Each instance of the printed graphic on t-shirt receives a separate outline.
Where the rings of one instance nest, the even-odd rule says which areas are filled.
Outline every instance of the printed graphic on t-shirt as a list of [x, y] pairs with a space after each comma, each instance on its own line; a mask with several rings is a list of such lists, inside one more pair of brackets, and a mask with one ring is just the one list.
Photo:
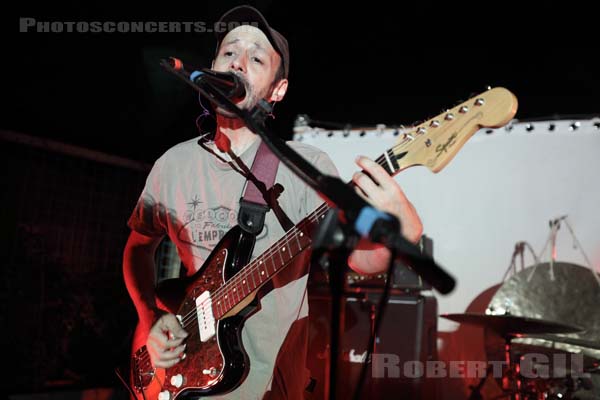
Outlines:
[[[183, 217], [184, 225], [177, 235], [180, 241], [187, 243], [206, 250], [211, 251], [216, 245], [231, 228], [237, 224], [237, 211], [223, 206], [219, 206], [211, 208], [205, 208], [196, 195], [193, 200], [187, 203], [188, 208]], [[256, 237], [258, 239], [266, 237], [268, 230], [266, 225], [263, 231]]]

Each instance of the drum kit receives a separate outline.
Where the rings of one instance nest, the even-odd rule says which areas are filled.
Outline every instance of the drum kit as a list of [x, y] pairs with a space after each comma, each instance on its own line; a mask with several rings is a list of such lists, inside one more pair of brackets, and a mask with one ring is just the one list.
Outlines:
[[481, 377], [480, 384], [471, 388], [471, 399], [484, 399], [480, 391], [484, 382], [492, 375], [502, 393], [492, 399], [538, 400], [543, 399], [600, 399], [600, 280], [590, 268], [564, 262], [540, 263], [524, 269], [504, 282], [497, 290], [484, 313], [443, 314], [442, 317], [456, 322], [485, 328], [487, 362], [497, 361], [501, 367], [493, 370], [488, 366], [486, 377]]

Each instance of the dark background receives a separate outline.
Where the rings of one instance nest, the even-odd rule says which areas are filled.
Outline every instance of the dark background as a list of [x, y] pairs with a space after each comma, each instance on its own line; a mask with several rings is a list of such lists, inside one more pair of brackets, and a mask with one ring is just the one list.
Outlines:
[[[328, 3], [252, 1], [274, 26], [288, 38], [291, 50], [290, 86], [285, 100], [277, 105], [271, 126], [289, 140], [296, 115], [305, 113], [314, 119], [357, 126], [408, 125], [428, 118], [492, 86], [505, 86], [519, 98], [518, 120], [543, 119], [600, 114], [600, 83], [596, 13], [572, 2], [553, 6], [548, 3], [525, 10], [525, 3], [406, 3], [347, 2], [338, 7]], [[7, 393], [117, 385], [112, 368], [128, 357], [128, 340], [135, 318], [120, 275], [120, 255], [128, 233], [125, 223], [142, 188], [147, 173], [3, 142], [0, 167], [5, 175], [0, 214], [4, 252], [0, 323], [4, 328], [1, 340], [8, 347], [7, 360], [19, 360]], [[216, 46], [213, 33], [19, 33], [19, 17], [32, 17], [42, 21], [201, 21], [211, 24], [238, 1], [101, 2], [20, 2], [2, 14], [2, 40], [0, 129], [57, 141], [149, 163], [173, 145], [198, 135], [195, 120], [202, 111], [194, 90], [159, 67], [159, 59], [174, 56], [199, 67], [209, 66]]]
[[[337, 6], [327, 3], [258, 1], [253, 3], [289, 40], [291, 51], [290, 87], [286, 99], [276, 107], [276, 119], [272, 125], [283, 137], [291, 138], [293, 122], [297, 114], [306, 114], [315, 119], [360, 125], [405, 125], [424, 120], [491, 86], [505, 86], [515, 93], [521, 103], [516, 116], [519, 120], [581, 114], [597, 114], [600, 107], [596, 13], [575, 3], [524, 8], [524, 3], [437, 4], [424, 2], [407, 3], [347, 2]], [[201, 113], [194, 91], [158, 66], [161, 58], [175, 56], [195, 66], [210, 66], [215, 44], [213, 33], [19, 33], [18, 16], [51, 21], [204, 21], [210, 24], [238, 1], [202, 2], [124, 2], [18, 3], [9, 22], [4, 23], [3, 73], [0, 82], [4, 100], [0, 127], [150, 162], [175, 143], [196, 136], [195, 118]]]

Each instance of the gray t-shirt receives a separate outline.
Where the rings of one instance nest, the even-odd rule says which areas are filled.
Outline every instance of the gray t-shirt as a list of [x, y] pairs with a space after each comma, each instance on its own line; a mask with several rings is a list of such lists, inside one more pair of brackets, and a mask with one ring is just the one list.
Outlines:
[[[233, 162], [227, 162], [199, 145], [197, 138], [173, 146], [156, 161], [147, 179], [146, 185], [128, 222], [129, 228], [148, 236], [168, 236], [174, 243], [189, 275], [199, 270], [211, 251], [228, 230], [237, 224], [237, 216], [246, 178], [232, 168]], [[243, 343], [250, 360], [250, 372], [240, 387], [223, 398], [240, 399], [260, 399], [270, 390], [285, 394], [286, 398], [295, 398], [300, 395], [308, 377], [305, 366], [308, 306], [306, 287], [308, 276], [309, 252], [304, 252], [297, 256], [293, 264], [274, 277], [269, 288], [261, 291], [260, 310], [246, 320], [242, 334]], [[277, 202], [295, 225], [324, 202], [322, 198], [280, 162], [275, 181], [284, 188]], [[275, 243], [285, 232], [271, 209], [266, 215], [264, 230], [258, 235], [252, 258], [258, 256]], [[289, 142], [291, 147], [324, 173], [338, 176], [337, 170], [328, 156], [319, 149], [297, 142]], [[250, 169], [260, 142], [256, 141], [238, 157]]]

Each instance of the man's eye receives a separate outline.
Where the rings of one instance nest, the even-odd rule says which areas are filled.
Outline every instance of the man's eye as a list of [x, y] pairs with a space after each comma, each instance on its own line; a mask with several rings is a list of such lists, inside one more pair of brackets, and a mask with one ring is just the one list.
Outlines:
[[255, 57], [251, 58], [254, 60], [252, 61], [259, 63], [259, 64], [263, 64], [263, 61], [259, 58]]
[[231, 51], [225, 51], [223, 54], [224, 56], [229, 57], [233, 55], [233, 52]]

